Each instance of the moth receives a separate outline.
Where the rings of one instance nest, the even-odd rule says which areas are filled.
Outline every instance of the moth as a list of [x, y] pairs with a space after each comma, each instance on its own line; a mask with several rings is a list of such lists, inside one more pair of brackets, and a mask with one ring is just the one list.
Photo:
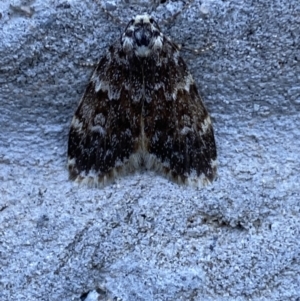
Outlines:
[[180, 54], [180, 47], [162, 33], [156, 21], [150, 15], [138, 15], [130, 21], [120, 39], [110, 46], [106, 54], [100, 61], [93, 73], [73, 118], [69, 134], [68, 147], [68, 167], [70, 179], [93, 186], [103, 186], [117, 177], [129, 174], [141, 169], [154, 171], [180, 184], [185, 184], [200, 187], [212, 181], [216, 177], [217, 162], [217, 152], [211, 119], [197, 91], [194, 80]]

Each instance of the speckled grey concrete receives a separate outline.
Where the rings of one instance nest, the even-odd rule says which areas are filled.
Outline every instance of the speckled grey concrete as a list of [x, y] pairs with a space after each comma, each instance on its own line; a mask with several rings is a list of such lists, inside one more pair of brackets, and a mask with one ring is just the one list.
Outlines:
[[[94, 1], [34, 1], [27, 4], [35, 9], [32, 17], [8, 7], [11, 1], [2, 0], [0, 4], [0, 128], [0, 300], [79, 300], [86, 293], [97, 288], [106, 289], [106, 297], [120, 297], [124, 301], [149, 300], [300, 300], [300, 117], [300, 1], [293, 0], [196, 1], [171, 24], [161, 29], [177, 42], [186, 44], [190, 48], [202, 48], [214, 43], [214, 48], [199, 56], [188, 51], [182, 52], [214, 121], [219, 158], [218, 179], [210, 186], [201, 190], [178, 186], [152, 173], [141, 173], [121, 179], [103, 189], [91, 189], [80, 187], [69, 181], [66, 169], [66, 154], [68, 130], [72, 116], [91, 72], [82, 62], [95, 61], [102, 56], [109, 44], [119, 37], [124, 28], [108, 18]], [[107, 7], [112, 13], [126, 20], [137, 13], [138, 5], [114, 5], [110, 3]], [[167, 2], [157, 6], [153, 15], [160, 20], [166, 14], [176, 12], [181, 2]]]

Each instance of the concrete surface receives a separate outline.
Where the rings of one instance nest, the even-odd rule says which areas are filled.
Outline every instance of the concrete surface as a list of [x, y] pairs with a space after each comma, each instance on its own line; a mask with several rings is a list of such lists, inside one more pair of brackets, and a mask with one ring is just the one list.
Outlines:
[[[130, 300], [300, 300], [300, 190], [299, 186], [300, 158], [300, 2], [274, 0], [196, 1], [170, 24], [162, 27], [162, 31], [189, 48], [203, 48], [214, 43], [213, 48], [200, 56], [185, 50], [182, 54], [190, 68], [214, 121], [219, 160], [218, 179], [210, 186], [201, 190], [178, 186], [152, 173], [140, 173], [120, 179], [104, 189], [91, 189], [69, 182], [66, 167], [66, 154], [68, 130], [74, 112], [92, 71], [81, 63], [97, 61], [113, 41], [125, 30], [102, 11], [97, 1], [83, 1], [41, 0], [22, 2], [2, 0], [0, 6], [0, 98], [1, 102], [0, 135], [0, 300], [81, 300], [97, 287], [100, 299]], [[140, 10], [152, 11], [158, 21], [176, 12], [183, 4], [179, 1], [145, 6], [141, 1], [101, 3], [113, 14], [126, 21]], [[88, 298], [95, 301], [98, 297], [95, 291]], [[26, 8], [14, 9], [24, 3]]]

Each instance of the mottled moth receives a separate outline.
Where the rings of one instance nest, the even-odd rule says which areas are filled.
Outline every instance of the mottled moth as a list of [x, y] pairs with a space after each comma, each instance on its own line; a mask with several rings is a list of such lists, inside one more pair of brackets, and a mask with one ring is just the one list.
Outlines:
[[141, 169], [152, 170], [178, 183], [200, 187], [210, 182], [215, 178], [217, 153], [211, 119], [197, 91], [194, 80], [180, 54], [180, 47], [162, 33], [158, 25], [153, 18], [145, 14], [137, 16], [130, 21], [120, 39], [110, 46], [106, 54], [101, 60], [94, 71], [73, 118], [69, 134], [68, 149], [68, 166], [70, 178], [78, 182], [85, 183], [91, 186], [102, 186], [119, 176], [129, 174]]

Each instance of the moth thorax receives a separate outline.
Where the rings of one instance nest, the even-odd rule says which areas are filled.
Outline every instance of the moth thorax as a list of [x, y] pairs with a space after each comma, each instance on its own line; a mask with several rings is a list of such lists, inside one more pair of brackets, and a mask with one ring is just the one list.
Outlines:
[[146, 28], [140, 28], [134, 32], [135, 44], [134, 50], [136, 55], [138, 56], [145, 57], [151, 54], [152, 51], [157, 51], [161, 49], [162, 47], [162, 42], [161, 40], [160, 33], [156, 31], [151, 31]]

